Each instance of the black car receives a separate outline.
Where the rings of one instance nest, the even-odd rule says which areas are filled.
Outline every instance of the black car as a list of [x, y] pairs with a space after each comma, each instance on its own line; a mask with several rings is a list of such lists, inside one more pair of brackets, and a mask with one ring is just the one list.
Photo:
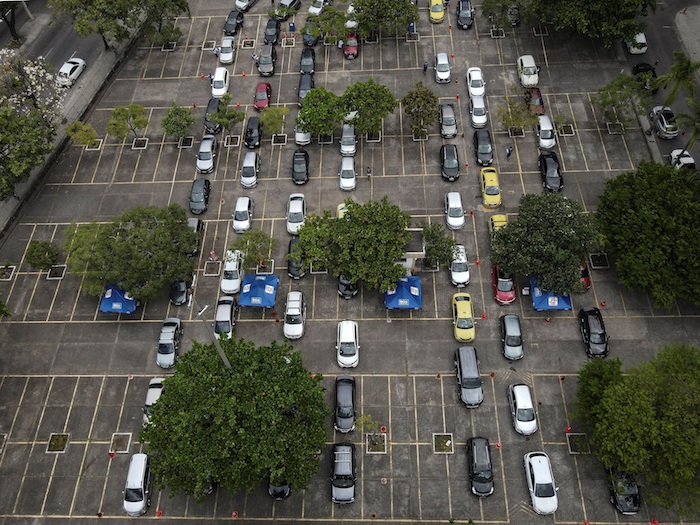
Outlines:
[[186, 279], [179, 279], [175, 281], [171, 284], [170, 291], [170, 301], [173, 305], [180, 306], [187, 302], [188, 292], [189, 289], [192, 285], [192, 275]]
[[358, 292], [358, 284], [351, 282], [342, 275], [338, 276], [338, 293], [342, 298], [346, 299], [350, 299], [355, 296]]
[[211, 98], [208, 103], [205, 114], [204, 123], [205, 133], [210, 134], [216, 134], [220, 133], [222, 129], [221, 125], [212, 121], [212, 117], [216, 115], [219, 111], [220, 105], [220, 98]]
[[482, 497], [491, 495], [494, 490], [493, 473], [488, 439], [481, 437], [474, 437], [467, 440], [468, 474], [472, 493]]
[[300, 148], [294, 152], [293, 161], [292, 179], [295, 184], [300, 185], [304, 184], [309, 180], [308, 154], [305, 150]]
[[309, 16], [301, 32], [303, 38], [303, 42], [305, 46], [314, 46], [317, 44], [320, 34], [317, 24], [314, 20], [314, 17]]
[[244, 17], [242, 12], [235, 10], [231, 10], [224, 25], [224, 34], [227, 36], [232, 36], [236, 35], [239, 29], [243, 24]]
[[307, 47], [302, 50], [300, 62], [300, 73], [314, 74], [315, 70], [315, 51], [312, 49]]
[[470, 0], [459, 0], [457, 4], [457, 24], [460, 29], [468, 29], [472, 27], [474, 18], [475, 10], [471, 4]]
[[638, 485], [631, 475], [610, 469], [608, 471], [608, 477], [610, 496], [610, 500], [619, 512], [625, 515], [635, 515], [639, 510], [641, 502], [641, 497]]
[[291, 493], [291, 485], [285, 482], [277, 484], [273, 484], [271, 479], [268, 485], [268, 493], [274, 500], [280, 501], [288, 497]]
[[259, 147], [261, 142], [262, 124], [259, 117], [255, 116], [249, 118], [247, 124], [244, 137], [244, 142], [245, 146], [251, 149]]
[[293, 238], [289, 243], [288, 248], [287, 261], [287, 268], [289, 277], [293, 279], [299, 279], [305, 275], [305, 271], [303, 268], [303, 260], [298, 257], [296, 258], [292, 256], [295, 247], [299, 241], [298, 238]]
[[337, 376], [335, 384], [336, 392], [334, 429], [342, 433], [347, 433], [355, 429], [356, 407], [356, 395], [355, 378], [351, 376]]
[[453, 144], [445, 144], [440, 148], [441, 172], [442, 178], [451, 182], [459, 178], [460, 174], [460, 168], [457, 147]]
[[310, 90], [314, 88], [314, 76], [308, 73], [304, 73], [300, 75], [298, 91], [298, 106], [301, 107], [303, 99]]
[[205, 212], [208, 208], [208, 204], [210, 189], [210, 181], [207, 179], [197, 179], [193, 182], [192, 186], [189, 205], [190, 211], [194, 214], [200, 214]]
[[264, 40], [265, 44], [270, 44], [274, 45], [278, 43], [279, 35], [281, 27], [280, 21], [275, 19], [269, 19], [267, 22], [264, 33]]
[[586, 347], [586, 352], [589, 357], [605, 357], [608, 353], [608, 338], [601, 313], [599, 309], [595, 307], [586, 307], [579, 310], [579, 325], [582, 339]]
[[480, 165], [485, 166], [492, 164], [493, 160], [493, 147], [489, 130], [482, 129], [474, 132], [473, 139], [474, 148], [477, 159], [477, 163]]
[[554, 192], [560, 192], [563, 188], [563, 179], [558, 158], [555, 152], [543, 152], [539, 155], [538, 166], [541, 174], [542, 184], [545, 189]]
[[654, 85], [657, 78], [657, 75], [655, 69], [651, 64], [645, 63], [637, 63], [632, 69], [632, 73], [640, 83], [645, 91], [648, 91], [654, 94], [658, 91], [658, 87]]

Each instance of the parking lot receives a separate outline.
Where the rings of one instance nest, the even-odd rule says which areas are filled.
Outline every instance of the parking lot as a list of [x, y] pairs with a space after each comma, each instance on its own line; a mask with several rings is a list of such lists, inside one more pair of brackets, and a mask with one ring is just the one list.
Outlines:
[[[540, 37], [525, 23], [502, 39], [492, 39], [478, 7], [475, 28], [458, 31], [452, 5], [443, 24], [429, 25], [426, 3], [420, 4], [419, 41], [408, 43], [403, 36], [361, 46], [358, 59], [349, 62], [335, 46], [317, 45], [315, 83], [339, 94], [351, 83], [372, 77], [400, 98], [420, 80], [445, 101], [453, 102], [459, 118], [457, 145], [463, 172], [455, 184], [441, 180], [438, 153], [443, 140], [434, 125], [427, 141], [414, 142], [401, 107], [385, 120], [379, 144], [358, 138], [357, 169], [372, 168], [371, 180], [361, 177], [352, 193], [338, 189], [339, 144], [309, 144], [311, 180], [301, 188], [291, 183], [294, 125], [302, 28], [308, 2], [294, 18], [297, 30], [295, 46], [277, 46], [277, 71], [271, 80], [274, 104], [290, 107], [285, 126], [287, 144], [274, 146], [266, 134], [260, 151], [262, 166], [258, 187], [245, 191], [237, 180], [243, 153], [240, 124], [216, 159], [202, 249], [194, 267], [197, 275], [193, 304], [177, 307], [168, 303], [167, 293], [127, 316], [99, 313], [97, 298], [82, 295], [80, 278], [70, 274], [53, 281], [23, 261], [30, 240], [61, 241], [69, 222], [107, 221], [128, 207], [177, 203], [185, 207], [195, 172], [195, 154], [210, 89], [207, 77], [219, 63], [203, 41], [219, 41], [228, 6], [192, 5], [192, 18], [177, 20], [184, 36], [173, 51], [163, 52], [140, 41], [87, 118], [105, 141], [98, 151], [68, 145], [0, 249], [0, 260], [18, 266], [12, 278], [0, 282], [0, 293], [14, 315], [0, 322], [0, 434], [2, 438], [0, 461], [0, 514], [7, 523], [38, 519], [122, 517], [121, 496], [129, 454], [109, 456], [112, 433], [130, 433], [129, 453], [145, 448], [137, 439], [148, 378], [164, 373], [155, 363], [158, 330], [163, 317], [178, 316], [185, 322], [185, 353], [193, 340], [210, 341], [212, 311], [219, 292], [219, 266], [206, 263], [211, 251], [221, 256], [235, 238], [230, 219], [236, 197], [249, 195], [255, 202], [254, 227], [268, 231], [278, 242], [273, 256], [280, 281], [276, 311], [241, 310], [236, 333], [259, 343], [282, 338], [281, 312], [287, 290], [302, 290], [308, 302], [307, 334], [295, 344], [310, 371], [324, 374], [329, 404], [337, 368], [333, 345], [337, 320], [359, 320], [361, 356], [356, 375], [361, 412], [387, 428], [387, 455], [359, 454], [359, 496], [353, 506], [332, 505], [328, 480], [330, 444], [336, 441], [329, 419], [328, 445], [321, 455], [321, 470], [305, 492], [295, 490], [287, 501], [273, 502], [262, 487], [251, 493], [230, 494], [220, 488], [201, 505], [181, 495], [156, 494], [149, 518], [159, 509], [165, 517], [196, 521], [228, 518], [295, 521], [347, 520], [443, 522], [450, 519], [490, 523], [528, 523], [543, 520], [530, 509], [521, 456], [532, 449], [549, 453], [560, 490], [556, 523], [610, 523], [676, 519], [645, 506], [637, 517], [621, 517], [608, 502], [604, 471], [589, 455], [569, 454], [567, 435], [578, 370], [586, 361], [574, 314], [580, 306], [601, 306], [611, 338], [611, 355], [630, 365], [647, 360], [666, 340], [698, 341], [698, 309], [679, 304], [667, 309], [654, 308], [645, 294], [620, 288], [612, 269], [592, 270], [592, 290], [574, 297], [574, 312], [535, 313], [525, 295], [508, 307], [498, 306], [492, 298], [486, 210], [481, 205], [464, 75], [469, 66], [480, 66], [484, 72], [495, 159], [504, 196], [501, 212], [514, 218], [521, 194], [541, 191], [534, 131], [514, 140], [492, 119], [505, 94], [519, 94], [515, 61], [520, 54], [532, 54], [541, 67], [540, 82], [548, 115], [560, 115], [575, 128], [572, 136], [558, 137], [557, 153], [564, 166], [565, 194], [593, 212], [606, 180], [650, 157], [641, 129], [610, 136], [592, 99], [596, 89], [629, 65], [621, 45], [606, 50], [583, 38], [551, 32]], [[296, 282], [287, 277], [285, 255], [290, 237], [284, 227], [286, 198], [295, 191], [304, 192], [310, 214], [332, 210], [348, 196], [362, 203], [386, 195], [412, 217], [414, 224], [445, 221], [441, 202], [446, 191], [460, 191], [468, 212], [466, 227], [453, 235], [467, 249], [477, 324], [476, 337], [486, 398], [479, 409], [467, 410], [456, 395], [450, 301], [454, 290], [447, 271], [422, 272], [423, 308], [412, 312], [386, 311], [380, 294], [362, 289], [352, 301], [340, 299], [331, 275], [308, 275]], [[496, 493], [484, 500], [470, 495], [466, 475], [465, 440], [478, 435], [490, 438], [496, 476]], [[111, 109], [131, 103], [143, 104], [149, 117], [146, 150], [104, 135]], [[505, 394], [508, 383], [530, 383], [538, 406], [539, 431], [528, 439], [513, 432]], [[231, 72], [233, 101], [252, 116], [253, 91], [259, 79], [248, 49], [238, 46]], [[194, 149], [178, 148], [177, 141], [163, 136], [160, 124], [172, 100], [195, 109]], [[499, 314], [519, 313], [525, 336], [525, 359], [511, 364], [500, 355]], [[261, 1], [246, 14], [243, 32], [260, 49], [268, 5]], [[453, 82], [440, 86], [421, 67], [439, 51], [450, 54]], [[432, 433], [453, 433], [454, 454], [433, 453]], [[71, 433], [65, 453], [46, 453], [50, 433]], [[362, 449], [362, 433], [348, 435]]]

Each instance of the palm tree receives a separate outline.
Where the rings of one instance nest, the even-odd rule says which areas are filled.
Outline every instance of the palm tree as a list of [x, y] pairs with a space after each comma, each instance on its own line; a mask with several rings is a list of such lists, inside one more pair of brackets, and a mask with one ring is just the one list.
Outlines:
[[700, 140], [700, 99], [688, 99], [687, 102], [689, 109], [688, 113], [682, 113], [677, 116], [677, 120], [680, 125], [684, 126], [686, 134], [688, 132], [688, 138], [685, 146], [683, 149], [683, 153], [684, 153], [694, 146], [697, 141]]
[[670, 83], [670, 88], [663, 105], [668, 105], [674, 102], [678, 95], [680, 88], [683, 88], [691, 98], [695, 98], [696, 88], [694, 73], [700, 69], [700, 62], [692, 62], [684, 52], [677, 50], [673, 52], [674, 60], [670, 70], [667, 74], [658, 77], [655, 84], [657, 88], [661, 86], [665, 89]]

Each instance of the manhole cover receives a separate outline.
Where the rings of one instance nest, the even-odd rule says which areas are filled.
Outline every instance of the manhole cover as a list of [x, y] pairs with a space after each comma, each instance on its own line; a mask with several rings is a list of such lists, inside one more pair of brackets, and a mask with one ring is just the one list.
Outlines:
[[116, 453], [128, 453], [130, 445], [132, 434], [130, 433], [113, 433], [109, 451]]
[[50, 436], [46, 451], [48, 453], [63, 453], [66, 449], [69, 441], [70, 433], [52, 433]]

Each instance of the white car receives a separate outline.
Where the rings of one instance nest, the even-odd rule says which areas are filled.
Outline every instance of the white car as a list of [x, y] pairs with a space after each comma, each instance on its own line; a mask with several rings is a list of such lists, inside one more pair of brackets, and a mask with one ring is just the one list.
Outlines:
[[214, 331], [214, 335], [216, 339], [233, 337], [235, 328], [235, 321], [234, 317], [235, 311], [235, 300], [233, 296], [221, 296], [217, 303], [217, 307], [215, 316]]
[[169, 317], [164, 320], [160, 331], [156, 357], [156, 364], [162, 368], [172, 368], [175, 364], [178, 354], [183, 331], [182, 323], [180, 319], [175, 317]]
[[86, 63], [82, 58], [73, 57], [64, 63], [57, 74], [57, 83], [63, 87], [72, 87], [81, 74], [86, 68]]
[[308, 10], [309, 15], [316, 16], [320, 16], [323, 11], [324, 6], [325, 4], [324, 0], [313, 0], [311, 4], [308, 9]]
[[342, 157], [339, 175], [339, 186], [341, 190], [350, 191], [355, 189], [356, 185], [356, 174], [354, 157]]
[[683, 149], [675, 149], [670, 153], [669, 160], [670, 165], [678, 169], [684, 168], [689, 169], [696, 169], [696, 165], [694, 159], [687, 150]]
[[631, 41], [627, 41], [626, 44], [629, 53], [634, 55], [645, 54], [648, 48], [647, 43], [647, 39], [645, 33], [641, 32], [636, 34]]
[[458, 287], [463, 287], [470, 283], [470, 278], [469, 265], [467, 257], [466, 249], [464, 245], [459, 244], [454, 247], [452, 261], [450, 267], [450, 275], [452, 284]]
[[359, 334], [357, 322], [349, 320], [339, 321], [337, 328], [337, 337], [336, 341], [337, 359], [338, 365], [342, 368], [352, 368], [357, 366], [359, 362]]
[[211, 83], [212, 97], [215, 98], [220, 98], [229, 91], [229, 83], [230, 79], [228, 70], [224, 67], [217, 67], [213, 76]]
[[143, 424], [145, 425], [149, 423], [153, 405], [155, 405], [161, 395], [164, 388], [164, 384], [165, 378], [161, 377], [150, 379], [150, 381], [143, 410]]
[[220, 285], [221, 292], [224, 294], [230, 295], [240, 292], [242, 280], [245, 272], [242, 266], [242, 261], [243, 259], [242, 252], [238, 250], [228, 250], [225, 255], [223, 267], [222, 277]]
[[435, 79], [436, 83], [449, 83], [451, 80], [451, 68], [448, 57], [447, 53], [438, 53], [435, 57], [434, 61]]
[[472, 67], [467, 70], [466, 80], [468, 88], [468, 92], [470, 96], [485, 96], [485, 81], [484, 81], [481, 69], [478, 67]]
[[464, 227], [465, 223], [464, 210], [459, 192], [450, 192], [445, 194], [444, 201], [444, 210], [446, 217], [447, 227], [452, 230], [460, 229]]
[[252, 7], [257, 1], [258, 0], [236, 0], [235, 5], [236, 9], [240, 11], [246, 11]]
[[283, 328], [283, 334], [285, 338], [292, 340], [298, 339], [302, 337], [304, 333], [306, 310], [306, 304], [302, 292], [298, 291], [292, 291], [287, 294]]
[[235, 41], [234, 37], [226, 36], [222, 38], [219, 54], [219, 60], [221, 64], [230, 64], [234, 62]]
[[298, 126], [296, 126], [294, 132], [295, 130], [295, 143], [300, 146], [307, 145], [311, 143], [311, 133], [304, 131]]
[[533, 55], [523, 55], [518, 58], [517, 63], [517, 68], [520, 82], [523, 87], [536, 87], [539, 82], [539, 68], [536, 64]]
[[525, 435], [531, 435], [537, 431], [537, 421], [535, 409], [530, 388], [527, 384], [513, 384], [508, 387], [507, 393], [509, 405], [513, 422], [514, 429], [520, 434]]
[[486, 127], [488, 120], [488, 111], [486, 107], [485, 96], [470, 96], [470, 109], [469, 107], [471, 124], [473, 128], [478, 129]]
[[558, 504], [557, 491], [549, 458], [544, 452], [531, 452], [524, 455], [524, 463], [527, 482], [533, 508], [536, 513], [543, 515], [553, 514], [557, 510]]
[[248, 197], [239, 197], [236, 202], [235, 208], [232, 217], [232, 224], [233, 228], [236, 233], [242, 233], [250, 229], [251, 227], [253, 212], [253, 201]]
[[545, 115], [538, 115], [538, 123], [536, 129], [536, 134], [538, 138], [538, 147], [541, 149], [551, 149], [556, 146], [556, 133], [552, 122], [549, 116]]
[[198, 172], [205, 174], [213, 172], [215, 164], [215, 160], [217, 153], [217, 148], [218, 142], [215, 135], [207, 134], [202, 137], [198, 153], [196, 157], [196, 168]]
[[345, 25], [346, 29], [356, 29], [358, 25], [357, 21], [354, 14], [354, 7], [351, 2], [347, 7], [346, 14], [346, 21]]
[[293, 235], [297, 235], [300, 228], [304, 225], [306, 214], [306, 207], [304, 194], [300, 193], [294, 193], [289, 196], [286, 213], [287, 225], [287, 232]]

